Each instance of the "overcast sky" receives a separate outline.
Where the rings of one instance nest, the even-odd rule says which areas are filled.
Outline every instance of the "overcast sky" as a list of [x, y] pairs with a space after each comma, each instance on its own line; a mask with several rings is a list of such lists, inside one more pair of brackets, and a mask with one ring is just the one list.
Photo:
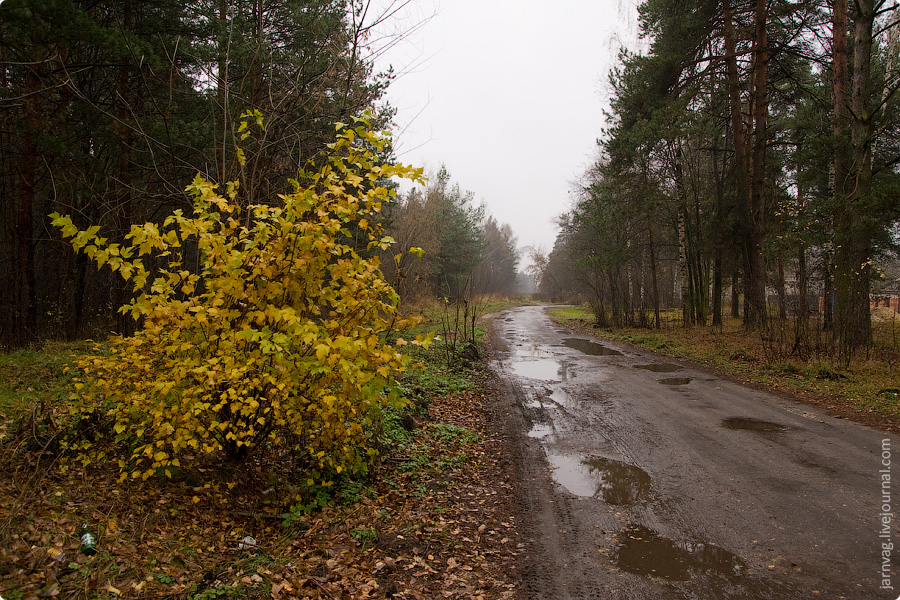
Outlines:
[[535, 245], [551, 250], [557, 231], [553, 218], [570, 208], [570, 185], [596, 156], [596, 140], [602, 134], [604, 108], [608, 94], [607, 75], [623, 42], [633, 48], [635, 3], [620, 0], [414, 0], [402, 21], [404, 27], [430, 16], [430, 20], [380, 57], [376, 65], [383, 70], [390, 63], [400, 75], [387, 92], [389, 101], [397, 110], [395, 133], [399, 160], [434, 171], [443, 163], [456, 183], [485, 203], [490, 214], [514, 228], [520, 247]]

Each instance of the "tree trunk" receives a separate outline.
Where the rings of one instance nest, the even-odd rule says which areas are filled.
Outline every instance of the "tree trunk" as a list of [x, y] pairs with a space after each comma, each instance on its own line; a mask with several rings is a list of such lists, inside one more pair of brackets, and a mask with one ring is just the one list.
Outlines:
[[21, 320], [17, 328], [16, 343], [20, 345], [37, 335], [36, 289], [35, 270], [34, 224], [33, 220], [38, 152], [32, 136], [24, 143], [23, 154], [20, 167], [20, 176], [16, 222], [16, 242], [17, 270], [19, 313]]
[[[796, 272], [798, 300], [796, 304], [797, 312], [795, 330], [795, 340], [792, 352], [805, 360], [809, 358], [809, 320], [810, 308], [808, 300], [809, 296], [806, 248], [803, 235], [799, 235], [797, 246], [797, 268]], [[799, 157], [802, 145], [798, 144], [796, 149], [797, 159], [797, 176], [796, 180], [797, 194], [796, 212], [801, 222], [804, 217], [805, 207], [805, 192], [800, 175], [801, 163]]]
[[[761, 97], [758, 88], [754, 98], [753, 117], [757, 127], [754, 148], [753, 177], [751, 181], [747, 143], [743, 125], [741, 92], [737, 66], [736, 47], [730, 0], [723, 0], [723, 16], [726, 72], [728, 83], [731, 122], [734, 140], [734, 158], [736, 175], [737, 201], [743, 240], [744, 270], [744, 302], [745, 306], [744, 323], [747, 328], [756, 328], [764, 324], [765, 314], [765, 272], [762, 251], [762, 232], [761, 228], [762, 208], [756, 204], [762, 202], [762, 186], [757, 181], [758, 168], [764, 175], [765, 155], [765, 125], [767, 113], [765, 90], [766, 77], [764, 48], [767, 44], [765, 22], [765, 0], [757, 0], [756, 34], [763, 37], [754, 41], [754, 86], [763, 81]], [[762, 147], [762, 157], [758, 157], [760, 143]], [[762, 19], [760, 24], [760, 3], [762, 7]], [[762, 117], [762, 131], [758, 121]], [[736, 313], [733, 301], [732, 314]]]
[[745, 300], [747, 311], [744, 317], [745, 326], [752, 329], [765, 328], [767, 319], [766, 308], [766, 273], [763, 246], [765, 231], [764, 199], [768, 112], [767, 78], [768, 66], [768, 45], [766, 24], [767, 8], [766, 0], [757, 0], [755, 12], [755, 35], [753, 43], [753, 140], [752, 169], [749, 212], [745, 237]]
[[709, 275], [708, 262], [704, 260], [702, 249], [703, 242], [702, 235], [702, 221], [700, 203], [695, 197], [694, 208], [694, 220], [693, 225], [689, 230], [689, 243], [691, 250], [693, 273], [692, 299], [695, 313], [694, 323], [699, 325], [706, 326], [709, 312]]
[[808, 334], [809, 330], [808, 282], [806, 254], [806, 248], [802, 241], [798, 244], [797, 253], [798, 262], [797, 265], [797, 289], [798, 297], [794, 347], [792, 353], [797, 355], [804, 359], [808, 358], [809, 340]]
[[[784, 252], [780, 245], [776, 248], [776, 265], [777, 273], [776, 290], [779, 314], [779, 318], [783, 323], [787, 318], [786, 293], [785, 288], [786, 284], [785, 280], [784, 257]], [[777, 218], [775, 225], [776, 229], [776, 238], [781, 239], [782, 227], [781, 219]]]
[[35, 262], [34, 218], [39, 152], [36, 141], [44, 126], [41, 97], [42, 82], [37, 70], [41, 68], [43, 57], [36, 51], [33, 57], [34, 63], [28, 71], [24, 117], [27, 134], [24, 138], [20, 163], [15, 224], [15, 235], [14, 266], [16, 295], [18, 317], [15, 328], [15, 344], [21, 345], [37, 336], [37, 300]]
[[688, 266], [688, 257], [685, 225], [684, 210], [679, 210], [678, 221], [679, 255], [679, 267], [681, 287], [681, 304], [683, 316], [683, 326], [687, 328], [693, 325], [693, 313], [690, 300], [690, 280]]
[[[842, 354], [848, 361], [859, 348], [871, 343], [871, 326], [869, 304], [873, 230], [864, 205], [871, 188], [872, 167], [871, 144], [873, 137], [872, 116], [870, 106], [873, 93], [871, 66], [875, 12], [873, 0], [858, 0], [853, 6], [853, 62], [852, 79], [848, 80], [847, 15], [845, 0], [836, 0], [833, 13], [834, 57], [835, 138], [849, 143], [849, 153], [838, 146], [835, 156], [834, 204], [835, 248], [834, 252], [835, 336]], [[849, 111], [847, 104], [848, 81], [850, 90]]]
[[658, 282], [657, 265], [655, 248], [653, 236], [653, 228], [648, 219], [649, 245], [652, 289], [654, 309], [655, 323], [654, 328], [659, 329], [661, 325], [660, 304]]
[[833, 272], [834, 268], [831, 249], [826, 245], [823, 251], [822, 261], [823, 281], [823, 331], [833, 331], [834, 327], [834, 297]]
[[720, 166], [718, 149], [714, 146], [712, 161], [713, 168], [716, 178], [716, 221], [718, 225], [717, 231], [713, 235], [715, 246], [713, 264], [713, 273], [712, 326], [721, 328], [723, 324], [723, 287], [724, 241], [727, 235], [725, 225], [729, 220], [728, 211], [726, 206], [724, 188], [725, 183], [724, 178], [727, 152], [722, 152], [722, 161]]
[[227, 74], [228, 68], [229, 35], [228, 12], [228, 0], [219, 0], [219, 23], [216, 85], [217, 101], [216, 113], [218, 117], [216, 136], [216, 174], [219, 185], [224, 185], [227, 179], [225, 141], [227, 136], [228, 120], [228, 78]]
[[713, 264], [713, 283], [712, 316], [712, 325], [716, 327], [722, 327], [723, 323], [723, 272], [722, 274], [723, 264], [722, 249], [720, 245], [715, 251], [715, 256]]
[[[128, 103], [133, 96], [130, 92], [130, 57], [127, 53], [121, 57], [122, 65], [119, 70], [119, 106], [117, 111], [119, 146], [118, 179], [115, 240], [121, 244], [130, 230], [132, 222], [132, 192], [133, 184], [131, 155], [134, 138], [132, 129], [129, 124], [131, 108]], [[132, 335], [134, 331], [134, 320], [128, 315], [118, 312], [119, 307], [123, 306], [130, 301], [132, 293], [128, 283], [117, 277], [113, 277], [113, 299], [118, 332], [123, 335]], [[132, 0], [123, 0], [123, 31], [129, 31], [133, 28], [132, 7]]]
[[739, 278], [737, 269], [736, 268], [732, 274], [731, 301], [730, 305], [732, 318], [736, 319], [740, 318], [740, 303], [738, 282]]

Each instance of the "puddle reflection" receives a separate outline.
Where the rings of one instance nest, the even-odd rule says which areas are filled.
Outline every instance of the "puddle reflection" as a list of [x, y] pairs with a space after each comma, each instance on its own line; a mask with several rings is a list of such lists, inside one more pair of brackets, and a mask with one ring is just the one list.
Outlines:
[[585, 354], [595, 356], [619, 356], [623, 354], [620, 351], [612, 349], [590, 340], [578, 338], [566, 338], [562, 340], [562, 345], [579, 351]]
[[788, 430], [788, 427], [776, 423], [750, 418], [745, 418], [735, 417], [722, 420], [723, 427], [733, 430], [745, 430], [763, 432], [783, 432]]
[[566, 407], [571, 404], [571, 397], [569, 393], [561, 388], [557, 388], [550, 394], [549, 398], [561, 406]]
[[519, 376], [547, 381], [566, 381], [569, 376], [569, 366], [564, 362], [554, 359], [543, 359], [539, 360], [524, 360], [514, 362], [511, 366], [513, 372]]
[[619, 506], [630, 505], [650, 491], [651, 478], [646, 472], [635, 466], [623, 462], [605, 458], [596, 458], [586, 459], [579, 454], [567, 455], [549, 454], [548, 459], [552, 467], [554, 480], [576, 496], [591, 497], [598, 496], [609, 504]]
[[552, 428], [549, 424], [537, 423], [533, 424], [531, 430], [527, 433], [528, 437], [535, 439], [541, 439], [551, 434]]
[[679, 581], [688, 581], [697, 573], [716, 574], [730, 578], [740, 577], [747, 566], [736, 555], [719, 547], [704, 543], [694, 542], [676, 542], [658, 535], [657, 533], [645, 527], [637, 525], [629, 525], [620, 534], [621, 545], [618, 549], [616, 559], [618, 566], [624, 570], [638, 575], [653, 576]]

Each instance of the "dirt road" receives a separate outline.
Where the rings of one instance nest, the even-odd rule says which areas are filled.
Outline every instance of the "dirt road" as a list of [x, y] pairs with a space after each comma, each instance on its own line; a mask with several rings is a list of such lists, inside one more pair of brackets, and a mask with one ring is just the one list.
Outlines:
[[[889, 562], [900, 563], [900, 537], [894, 523], [882, 526], [882, 476], [892, 469], [882, 463], [883, 443], [897, 449], [894, 486], [900, 491], [900, 439], [832, 417], [786, 399], [736, 384], [698, 368], [665, 359], [648, 352], [595, 341], [553, 325], [542, 307], [523, 307], [503, 313], [493, 324], [494, 367], [504, 382], [494, 413], [508, 440], [519, 485], [520, 526], [529, 559], [522, 565], [524, 597], [539, 599], [695, 599], [896, 598], [900, 593], [900, 577], [886, 572], [894, 591], [882, 589], [882, 542], [898, 543]], [[885, 503], [900, 508], [900, 494]]]

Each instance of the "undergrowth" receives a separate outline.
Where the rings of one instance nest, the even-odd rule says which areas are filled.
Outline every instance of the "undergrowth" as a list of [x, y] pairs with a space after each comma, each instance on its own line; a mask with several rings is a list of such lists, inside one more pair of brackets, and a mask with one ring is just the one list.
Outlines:
[[[38, 350], [0, 355], [0, 399], [0, 595], [6, 600], [47, 595], [74, 598], [152, 597], [214, 598], [308, 597], [286, 586], [309, 580], [310, 573], [330, 572], [326, 585], [334, 597], [344, 597], [341, 586], [353, 586], [360, 594], [369, 580], [353, 582], [353, 563], [365, 565], [358, 572], [371, 574], [376, 567], [373, 556], [386, 532], [412, 532], [443, 541], [430, 551], [435, 553], [455, 536], [434, 525], [431, 532], [410, 517], [422, 513], [438, 525], [457, 508], [452, 504], [440, 505], [435, 498], [450, 498], [457, 487], [475, 482], [483, 459], [483, 441], [468, 421], [445, 422], [458, 405], [474, 405], [481, 374], [481, 345], [474, 347], [478, 354], [459, 354], [448, 364], [444, 349], [411, 348], [419, 368], [408, 370], [397, 383], [411, 402], [404, 407], [385, 407], [380, 422], [373, 424], [379, 454], [372, 472], [364, 476], [311, 477], [302, 464], [285, 457], [269, 462], [264, 453], [239, 470], [227, 462], [203, 460], [182, 465], [171, 478], [120, 482], [116, 462], [107, 459], [61, 472], [58, 465], [65, 456], [52, 442], [71, 425], [66, 398], [72, 383], [63, 366], [94, 344], [49, 344]], [[86, 522], [97, 537], [99, 553], [91, 558], [80, 554], [77, 527]], [[392, 558], [414, 564], [413, 547], [391, 550]], [[417, 331], [400, 333], [404, 338], [429, 331], [427, 318]], [[349, 545], [353, 552], [334, 557], [329, 549]], [[244, 536], [252, 536], [259, 546], [241, 549]], [[54, 562], [51, 552], [64, 552], [64, 562]], [[471, 530], [478, 534], [479, 519], [472, 518]], [[383, 573], [399, 581], [401, 571]], [[480, 345], [484, 330], [475, 328]], [[462, 550], [453, 560], [463, 563]]]

